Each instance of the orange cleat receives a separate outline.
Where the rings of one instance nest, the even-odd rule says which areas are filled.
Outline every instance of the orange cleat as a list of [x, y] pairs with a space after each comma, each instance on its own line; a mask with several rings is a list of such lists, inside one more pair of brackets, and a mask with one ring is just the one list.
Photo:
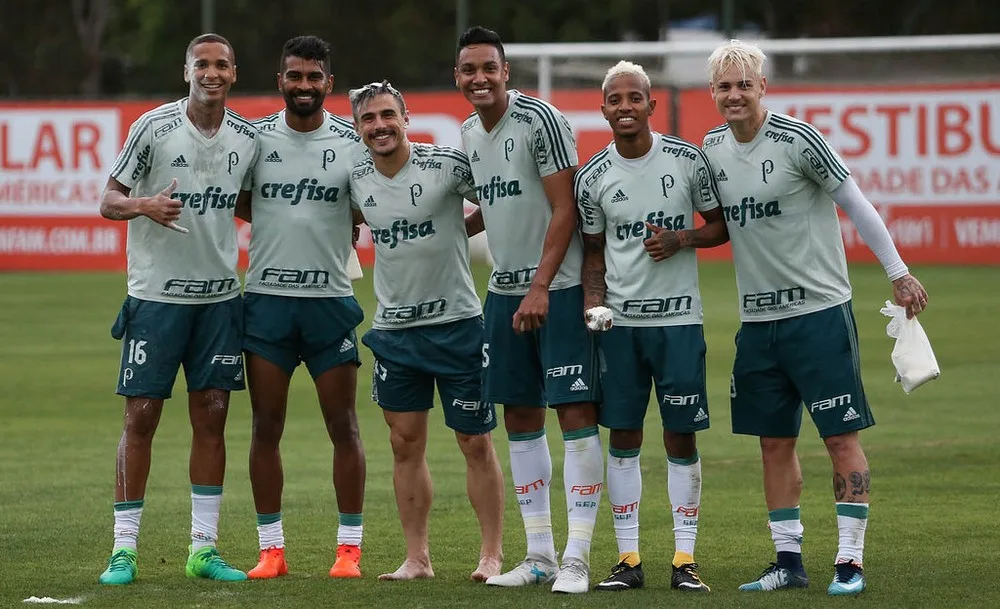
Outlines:
[[260, 551], [260, 557], [257, 566], [246, 573], [249, 579], [265, 579], [274, 578], [288, 574], [288, 567], [285, 558], [284, 548], [271, 547]]
[[361, 578], [361, 571], [359, 565], [361, 557], [361, 547], [352, 545], [342, 544], [337, 547], [336, 560], [330, 571], [330, 577], [337, 578]]

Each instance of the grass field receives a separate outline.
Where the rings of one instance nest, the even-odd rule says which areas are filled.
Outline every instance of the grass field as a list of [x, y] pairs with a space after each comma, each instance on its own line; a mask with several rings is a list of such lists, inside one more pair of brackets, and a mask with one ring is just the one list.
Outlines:
[[[877, 311], [890, 292], [881, 270], [871, 265], [851, 268], [866, 384], [878, 425], [863, 436], [874, 479], [865, 564], [870, 588], [860, 599], [829, 599], [825, 595], [837, 542], [828, 458], [811, 422], [804, 423], [800, 451], [805, 479], [802, 509], [805, 531], [804, 558], [813, 582], [811, 589], [756, 596], [736, 592], [736, 585], [754, 578], [773, 556], [762, 495], [757, 442], [730, 434], [727, 392], [737, 318], [733, 275], [729, 264], [701, 265], [713, 427], [698, 438], [704, 471], [703, 505], [697, 555], [712, 594], [692, 597], [669, 590], [669, 564], [674, 546], [665, 487], [665, 457], [653, 433], [643, 453], [642, 549], [647, 576], [646, 590], [617, 594], [595, 593], [569, 598], [538, 589], [490, 590], [467, 581], [478, 555], [477, 527], [464, 493], [464, 462], [438, 411], [432, 415], [430, 466], [436, 483], [430, 546], [437, 576], [432, 582], [378, 583], [374, 577], [397, 566], [405, 553], [392, 495], [390, 449], [382, 415], [369, 399], [370, 354], [366, 351], [357, 401], [368, 465], [362, 581], [332, 581], [325, 575], [333, 559], [337, 512], [330, 484], [331, 452], [308, 376], [301, 368], [294, 380], [283, 450], [285, 472], [284, 517], [291, 575], [275, 581], [222, 584], [184, 579], [190, 511], [187, 465], [189, 426], [182, 400], [168, 401], [155, 444], [141, 535], [138, 583], [122, 589], [95, 584], [111, 548], [114, 453], [120, 431], [123, 402], [113, 394], [120, 345], [108, 333], [124, 293], [124, 277], [116, 274], [0, 274], [0, 422], [0, 606], [13, 606], [30, 596], [73, 597], [92, 607], [457, 607], [570, 607], [613, 606], [770, 607], [782, 605], [896, 607], [1000, 607], [1000, 403], [1000, 343], [995, 306], [1000, 289], [1000, 269], [916, 268], [931, 296], [931, 309], [921, 318], [935, 347], [944, 376], [907, 397], [893, 381], [884, 319]], [[222, 555], [244, 570], [256, 564], [257, 542], [247, 467], [251, 417], [246, 393], [234, 394], [227, 433], [229, 462], [220, 526]], [[602, 577], [618, 557], [606, 498], [592, 548], [593, 581]], [[566, 526], [561, 477], [562, 449], [553, 415], [549, 421], [555, 468], [553, 514], [558, 548], [564, 543]], [[506, 567], [523, 557], [525, 543], [519, 513], [508, 488], [505, 533]], [[355, 286], [367, 313], [374, 310], [370, 276]], [[507, 471], [506, 438], [497, 434], [498, 451]], [[488, 269], [476, 268], [481, 289]], [[650, 430], [660, 424], [651, 414]]]

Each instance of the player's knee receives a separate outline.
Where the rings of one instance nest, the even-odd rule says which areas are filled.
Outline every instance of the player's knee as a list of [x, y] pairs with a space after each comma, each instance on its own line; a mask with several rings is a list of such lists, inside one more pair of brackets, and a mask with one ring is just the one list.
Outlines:
[[456, 432], [457, 441], [461, 451], [468, 462], [473, 462], [480, 463], [488, 461], [493, 454], [495, 454], [490, 434], [484, 434], [472, 435]]
[[664, 430], [664, 444], [668, 456], [681, 459], [690, 459], [697, 453], [696, 436], [694, 433], [675, 433], [668, 430]]
[[641, 447], [643, 439], [643, 429], [630, 430], [622, 429], [612, 429], [609, 434], [609, 439], [610, 447], [616, 450], [635, 450]]
[[124, 432], [131, 442], [140, 441], [150, 442], [158, 425], [162, 406], [162, 401], [138, 399], [134, 400], [130, 399], [126, 404], [126, 411], [124, 425]]
[[399, 461], [421, 458], [423, 454], [426, 438], [424, 434], [421, 430], [402, 427], [392, 428], [390, 435], [390, 442], [395, 459]]
[[852, 459], [860, 455], [863, 456], [857, 432], [850, 432], [824, 438], [824, 443], [832, 459], [835, 461]]
[[774, 462], [785, 462], [795, 458], [796, 438], [792, 437], [788, 438], [782, 437], [760, 437], [760, 445], [763, 459], [765, 463]]
[[545, 418], [546, 413], [544, 408], [517, 406], [504, 406], [504, 422], [507, 433], [529, 433], [538, 431], [544, 428]]
[[278, 444], [283, 434], [284, 420], [284, 416], [268, 416], [255, 412], [253, 417], [252, 430], [254, 441], [259, 442]]
[[558, 406], [557, 410], [560, 426], [564, 432], [570, 431], [574, 431], [597, 425], [597, 410], [593, 403], [577, 403]]
[[356, 417], [352, 413], [347, 415], [329, 418], [326, 423], [328, 434], [335, 447], [346, 446], [352, 446], [360, 444], [360, 435]]

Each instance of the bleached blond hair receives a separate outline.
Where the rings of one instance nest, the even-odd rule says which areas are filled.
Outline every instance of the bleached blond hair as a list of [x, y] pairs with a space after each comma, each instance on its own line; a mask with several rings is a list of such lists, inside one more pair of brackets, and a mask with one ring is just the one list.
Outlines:
[[606, 94], [608, 86], [612, 80], [618, 77], [628, 75], [634, 76], [639, 79], [644, 92], [648, 99], [651, 91], [651, 82], [647, 74], [642, 66], [632, 62], [621, 60], [607, 71], [602, 84], [602, 93]]
[[751, 78], [759, 80], [763, 75], [763, 67], [766, 56], [757, 45], [736, 39], [732, 39], [715, 49], [708, 59], [710, 82], [714, 82], [717, 77], [733, 66], [738, 67], [744, 80]]

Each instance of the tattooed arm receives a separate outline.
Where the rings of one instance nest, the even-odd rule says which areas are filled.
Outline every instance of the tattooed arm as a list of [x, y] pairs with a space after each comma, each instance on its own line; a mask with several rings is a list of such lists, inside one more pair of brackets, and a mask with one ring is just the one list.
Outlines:
[[893, 294], [896, 304], [905, 308], [907, 313], [907, 318], [911, 318], [920, 313], [926, 308], [928, 300], [927, 292], [916, 278], [907, 272], [907, 274], [893, 281]]
[[606, 290], [605, 276], [606, 268], [604, 253], [606, 241], [604, 232], [596, 234], [583, 234], [584, 257], [583, 258], [581, 278], [584, 295], [584, 310], [599, 306], [603, 306]]

